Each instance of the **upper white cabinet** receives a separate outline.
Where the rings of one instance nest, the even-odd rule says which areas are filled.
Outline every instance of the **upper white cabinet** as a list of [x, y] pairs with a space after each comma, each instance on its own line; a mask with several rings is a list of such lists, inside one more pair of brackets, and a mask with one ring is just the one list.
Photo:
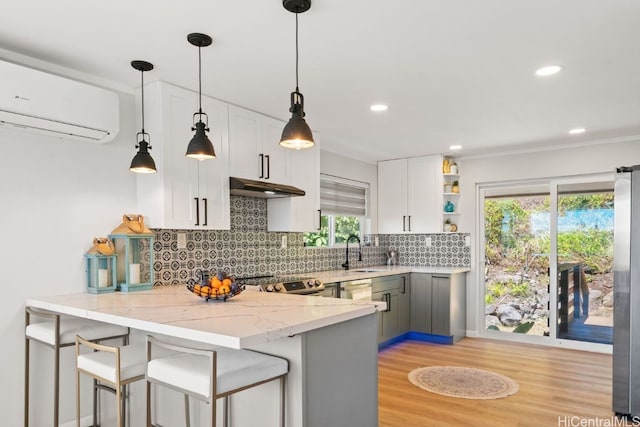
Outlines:
[[378, 162], [378, 233], [383, 234], [410, 233], [430, 233], [441, 232], [442, 216], [442, 156], [438, 155], [410, 158]]
[[286, 123], [240, 107], [229, 105], [229, 130], [230, 150], [230, 172], [231, 176], [256, 180], [269, 181], [282, 184], [289, 184], [290, 180], [286, 149], [279, 145], [281, 134]]
[[269, 199], [267, 203], [268, 209], [268, 231], [307, 232], [319, 231], [320, 227], [320, 143], [319, 136], [314, 133], [315, 147], [301, 150], [286, 150], [289, 152], [291, 185], [299, 188], [305, 191], [305, 196]]
[[[202, 97], [202, 110], [208, 115], [209, 135], [216, 153], [216, 159], [200, 161], [185, 157], [186, 148], [194, 133], [191, 129], [194, 113], [198, 108], [198, 94], [163, 82], [156, 82], [145, 86], [145, 130], [151, 135], [151, 153], [158, 169], [157, 174], [145, 174], [137, 176], [138, 204], [139, 212], [145, 215], [148, 226], [155, 228], [184, 229], [230, 229], [229, 179], [228, 104], [205, 96]], [[136, 97], [136, 110], [140, 111], [139, 92]], [[136, 128], [140, 130], [140, 119]]]

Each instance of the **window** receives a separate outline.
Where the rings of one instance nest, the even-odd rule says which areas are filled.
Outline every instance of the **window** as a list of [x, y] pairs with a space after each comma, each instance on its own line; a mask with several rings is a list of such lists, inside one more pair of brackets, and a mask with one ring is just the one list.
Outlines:
[[321, 228], [318, 232], [304, 233], [304, 246], [315, 247], [327, 247], [345, 244], [349, 235], [353, 234], [359, 237], [363, 235], [364, 224], [367, 214], [369, 184], [362, 182], [321, 174], [320, 183]]

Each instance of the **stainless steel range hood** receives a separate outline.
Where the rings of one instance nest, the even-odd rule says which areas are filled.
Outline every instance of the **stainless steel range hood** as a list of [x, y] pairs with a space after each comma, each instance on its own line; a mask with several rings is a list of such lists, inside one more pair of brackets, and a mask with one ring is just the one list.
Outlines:
[[267, 198], [278, 198], [298, 196], [305, 196], [305, 191], [292, 186], [267, 182], [234, 177], [230, 177], [230, 194], [252, 197]]

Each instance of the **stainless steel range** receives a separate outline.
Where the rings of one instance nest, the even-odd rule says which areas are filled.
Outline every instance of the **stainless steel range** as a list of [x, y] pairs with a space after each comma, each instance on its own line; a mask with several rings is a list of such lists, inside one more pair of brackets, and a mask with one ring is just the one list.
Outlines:
[[257, 277], [237, 278], [238, 282], [247, 286], [254, 286], [261, 291], [274, 293], [298, 295], [305, 295], [322, 294], [325, 290], [324, 284], [320, 279], [305, 277], [287, 277], [265, 276], [255, 276]]

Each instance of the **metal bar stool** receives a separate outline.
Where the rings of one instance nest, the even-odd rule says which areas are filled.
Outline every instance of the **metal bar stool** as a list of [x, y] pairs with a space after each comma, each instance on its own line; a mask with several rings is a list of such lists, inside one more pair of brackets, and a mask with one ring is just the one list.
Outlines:
[[[146, 366], [146, 354], [144, 344], [123, 346], [121, 347], [104, 345], [88, 341], [76, 335], [76, 411], [77, 427], [80, 427], [80, 374], [86, 375], [94, 379], [94, 390], [98, 389], [110, 391], [116, 395], [117, 407], [117, 427], [121, 427], [125, 425], [126, 412], [127, 384], [144, 379]], [[94, 352], [81, 354], [81, 346], [86, 346]], [[96, 423], [94, 418], [94, 427]]]
[[[59, 427], [59, 384], [60, 352], [61, 348], [75, 345], [75, 335], [81, 335], [91, 341], [99, 341], [116, 338], [122, 338], [124, 344], [128, 341], [129, 332], [128, 328], [95, 321], [72, 317], [30, 307], [25, 307], [25, 373], [24, 396], [24, 427], [29, 427], [29, 400], [30, 390], [29, 386], [30, 352], [30, 341], [42, 343], [54, 350], [54, 377], [53, 394], [54, 400], [53, 427]], [[96, 392], [94, 389], [94, 419], [95, 417], [95, 408]]]
[[[225, 427], [229, 426], [228, 408], [230, 395], [275, 380], [279, 380], [280, 390], [280, 425], [285, 426], [285, 379], [288, 373], [288, 360], [248, 350], [237, 350], [221, 347], [210, 349], [197, 349], [160, 341], [152, 336], [147, 336], [147, 427], [151, 427], [151, 384], [154, 383], [184, 393], [186, 427], [190, 427], [189, 396], [208, 403], [211, 407], [211, 426], [216, 427], [216, 400], [223, 397], [223, 418]], [[156, 354], [162, 349], [175, 352], [175, 354], [164, 356]]]

